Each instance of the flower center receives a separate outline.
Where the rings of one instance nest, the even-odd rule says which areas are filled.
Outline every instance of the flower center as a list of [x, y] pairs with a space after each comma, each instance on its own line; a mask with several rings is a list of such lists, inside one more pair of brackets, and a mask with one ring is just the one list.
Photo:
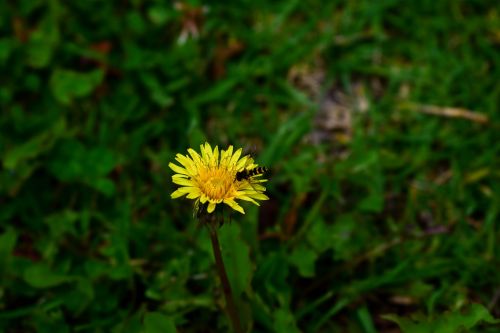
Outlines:
[[200, 173], [199, 178], [199, 186], [203, 193], [211, 199], [214, 200], [224, 199], [226, 194], [231, 187], [234, 177], [230, 172], [224, 168], [216, 168], [212, 169], [207, 169]]

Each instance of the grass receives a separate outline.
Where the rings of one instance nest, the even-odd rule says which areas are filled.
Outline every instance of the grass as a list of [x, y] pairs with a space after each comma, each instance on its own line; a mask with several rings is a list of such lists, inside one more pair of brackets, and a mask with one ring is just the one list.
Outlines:
[[169, 199], [174, 188], [167, 166], [176, 153], [207, 141], [224, 147], [230, 144], [255, 152], [258, 162], [271, 168], [270, 201], [258, 208], [245, 206], [246, 216], [232, 215], [232, 222], [219, 230], [222, 251], [243, 325], [253, 332], [415, 332], [405, 320], [418, 312], [423, 316], [418, 330], [458, 331], [447, 318], [477, 318], [463, 326], [473, 332], [496, 332], [493, 316], [498, 318], [499, 213], [500, 93], [500, 11], [488, 1], [343, 1], [205, 2], [115, 1], [70, 3], [25, 0], [0, 2], [0, 159], [0, 332], [225, 332], [231, 327], [223, 312], [223, 296], [216, 275], [208, 234], [193, 221], [190, 203]]

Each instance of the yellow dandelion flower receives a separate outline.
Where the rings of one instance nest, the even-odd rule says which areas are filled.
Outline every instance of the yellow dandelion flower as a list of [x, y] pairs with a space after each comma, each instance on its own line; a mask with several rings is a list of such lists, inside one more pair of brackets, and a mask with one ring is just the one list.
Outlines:
[[186, 195], [187, 198], [195, 200], [195, 207], [201, 203], [208, 213], [214, 212], [217, 204], [223, 203], [244, 215], [244, 210], [235, 200], [249, 201], [259, 206], [258, 200], [265, 200], [269, 199], [264, 193], [266, 189], [260, 184], [268, 180], [261, 177], [267, 169], [257, 165], [249, 155], [241, 156], [242, 152], [241, 148], [233, 152], [233, 146], [229, 146], [227, 150], [219, 150], [217, 146], [213, 150], [209, 143], [200, 145], [201, 155], [190, 147], [188, 151], [189, 155], [177, 154], [175, 159], [181, 166], [169, 162], [169, 166], [175, 173], [172, 177], [172, 182], [181, 186], [170, 195], [174, 199]]

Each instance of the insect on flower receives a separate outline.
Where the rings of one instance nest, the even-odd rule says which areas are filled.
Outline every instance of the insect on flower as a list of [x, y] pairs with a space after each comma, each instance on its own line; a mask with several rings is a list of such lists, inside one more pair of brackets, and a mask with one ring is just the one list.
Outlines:
[[247, 180], [252, 177], [255, 176], [261, 175], [266, 173], [270, 170], [266, 167], [256, 167], [252, 169], [245, 169], [236, 173], [236, 180], [241, 181], [246, 179]]
[[261, 177], [269, 170], [264, 167], [259, 167], [249, 155], [241, 157], [242, 149], [234, 150], [232, 145], [225, 150], [219, 151], [217, 145], [213, 150], [209, 143], [205, 143], [200, 146], [201, 155], [190, 147], [187, 155], [177, 154], [175, 159], [181, 166], [169, 162], [169, 166], [175, 173], [172, 177], [172, 181], [180, 187], [170, 195], [174, 199], [184, 196], [195, 201], [194, 205], [195, 209], [194, 213], [198, 217], [205, 212], [209, 214], [213, 212], [218, 204], [224, 204], [243, 214], [244, 210], [235, 200], [249, 201], [259, 206], [258, 201], [270, 199], [264, 193], [266, 189], [262, 184], [268, 180]]

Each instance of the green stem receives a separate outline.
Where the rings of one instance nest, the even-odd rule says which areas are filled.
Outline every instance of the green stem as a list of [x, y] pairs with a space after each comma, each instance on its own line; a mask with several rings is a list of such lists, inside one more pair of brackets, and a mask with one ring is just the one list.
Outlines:
[[209, 223], [207, 224], [209, 231], [217, 269], [222, 285], [226, 303], [227, 312], [230, 319], [232, 323], [233, 328], [236, 333], [243, 333], [243, 332], [237, 311], [234, 301], [230, 284], [227, 275], [222, 256], [219, 242], [217, 232], [217, 227], [215, 222], [213, 223]]

